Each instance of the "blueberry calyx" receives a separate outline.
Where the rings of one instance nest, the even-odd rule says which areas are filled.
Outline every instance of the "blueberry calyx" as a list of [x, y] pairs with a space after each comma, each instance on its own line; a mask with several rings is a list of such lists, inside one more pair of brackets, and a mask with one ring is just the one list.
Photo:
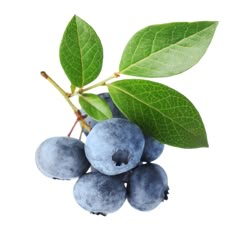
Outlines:
[[112, 160], [115, 162], [116, 166], [121, 166], [122, 164], [126, 164], [124, 165], [128, 164], [128, 163], [130, 159], [130, 155], [129, 151], [124, 149], [125, 150], [118, 149], [112, 156]]
[[56, 177], [52, 177], [53, 180], [62, 180], [60, 181], [68, 180], [69, 181], [71, 179], [61, 179]]
[[107, 214], [100, 212], [91, 212], [91, 214], [96, 215], [108, 216], [107, 215]]
[[166, 200], [168, 200], [169, 188], [167, 188], [164, 192], [164, 197], [163, 201]]

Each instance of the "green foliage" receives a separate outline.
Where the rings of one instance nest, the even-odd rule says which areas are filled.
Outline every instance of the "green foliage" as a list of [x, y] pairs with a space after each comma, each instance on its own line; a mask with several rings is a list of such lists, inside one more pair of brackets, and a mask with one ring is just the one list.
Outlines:
[[81, 106], [88, 115], [94, 119], [98, 121], [106, 120], [107, 119], [112, 118], [112, 113], [110, 109], [108, 104], [102, 99], [98, 96], [94, 94], [88, 93], [84, 93], [84, 94], [79, 96], [79, 101]]
[[69, 23], [65, 31], [61, 42], [60, 49], [60, 58], [61, 64], [67, 76], [74, 86], [81, 87], [91, 82], [96, 79], [100, 72], [102, 67], [103, 55], [103, 50], [102, 45], [99, 38], [93, 28], [87, 23], [77, 16], [74, 16]]
[[157, 139], [163, 143], [178, 147], [187, 148], [208, 147], [206, 132], [201, 118], [198, 112], [192, 103], [183, 95], [171, 88], [162, 84], [146, 80], [139, 80], [135, 79], [133, 80], [123, 80], [112, 83], [108, 86], [110, 94], [114, 102], [126, 117], [140, 126], [146, 134], [150, 135]]
[[[85, 92], [97, 87], [106, 85], [115, 104], [128, 119], [140, 126], [145, 133], [152, 136], [165, 144], [183, 148], [195, 148], [208, 146], [206, 131], [200, 115], [196, 108], [184, 95], [165, 85], [153, 81], [137, 79], [126, 79], [109, 83], [112, 77], [89, 86], [86, 86], [96, 79], [101, 71], [103, 58], [103, 52], [102, 45], [99, 38], [93, 28], [81, 18], [74, 16], [67, 26], [62, 39], [60, 47], [60, 60], [63, 68], [71, 83], [71, 95], [79, 94], [79, 103], [86, 113], [95, 120], [100, 121], [108, 119], [112, 117], [111, 111], [107, 103], [97, 95]], [[201, 21], [197, 22], [178, 22], [163, 24], [149, 26], [137, 32], [129, 41], [123, 52], [119, 67], [119, 71], [113, 78], [120, 74], [142, 77], [164, 77], [176, 75], [187, 70], [196, 64], [206, 52], [215, 32], [218, 22], [212, 21]]]
[[180, 22], [149, 26], [137, 32], [129, 41], [123, 53], [120, 64], [120, 73], [128, 75], [144, 77], [163, 77], [175, 75], [185, 71], [197, 63], [206, 51], [211, 41], [217, 25], [217, 22], [209, 22]]

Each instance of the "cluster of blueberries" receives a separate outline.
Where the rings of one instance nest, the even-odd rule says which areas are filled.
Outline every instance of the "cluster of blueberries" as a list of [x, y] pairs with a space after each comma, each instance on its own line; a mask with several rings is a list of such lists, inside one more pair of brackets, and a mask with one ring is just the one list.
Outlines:
[[150, 136], [144, 135], [139, 127], [135, 124], [126, 119], [112, 101], [111, 96], [107, 93], [103, 93], [98, 95], [109, 104], [114, 118], [98, 122], [88, 116], [85, 120], [93, 129], [89, 132], [84, 132], [87, 136], [85, 145], [81, 140], [70, 137], [55, 137], [49, 138], [42, 142], [38, 148], [35, 155], [36, 165], [43, 174], [51, 178], [64, 180], [78, 177], [73, 190], [75, 199], [80, 206], [91, 213], [99, 215], [105, 215], [117, 211], [127, 199], [131, 206], [142, 211], [148, 211], [154, 209], [163, 201], [167, 199], [169, 187], [166, 173], [162, 167], [152, 162], [160, 156], [165, 146]]

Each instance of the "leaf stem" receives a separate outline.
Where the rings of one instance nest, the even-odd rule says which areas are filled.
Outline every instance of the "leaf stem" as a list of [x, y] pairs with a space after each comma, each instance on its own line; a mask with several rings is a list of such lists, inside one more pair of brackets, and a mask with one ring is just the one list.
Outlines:
[[91, 127], [86, 123], [84, 119], [88, 116], [87, 115], [83, 116], [81, 112], [77, 108], [71, 101], [69, 98], [69, 97], [68, 93], [66, 93], [46, 72], [42, 71], [41, 74], [45, 79], [46, 79], [59, 91], [70, 106], [76, 115], [77, 119], [68, 135], [68, 137], [70, 136], [74, 128], [79, 121], [80, 121], [81, 127], [85, 129], [89, 132], [91, 129]]
[[111, 76], [109, 77], [104, 80], [92, 85], [88, 87], [82, 88], [79, 89], [77, 93], [76, 91], [76, 94], [81, 94], [86, 91], [90, 90], [99, 86], [102, 86], [106, 85], [106, 82], [115, 78], [117, 78], [121, 75], [117, 72], [116, 72]]
[[41, 74], [41, 75], [51, 83], [62, 95], [68, 103], [74, 112], [77, 113], [78, 111], [77, 107], [73, 104], [69, 98], [67, 93], [51, 78], [46, 72], [42, 71]]

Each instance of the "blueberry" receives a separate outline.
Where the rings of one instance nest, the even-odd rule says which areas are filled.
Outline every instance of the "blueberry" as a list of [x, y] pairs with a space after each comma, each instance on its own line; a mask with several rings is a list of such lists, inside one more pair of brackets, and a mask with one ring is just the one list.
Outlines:
[[[102, 93], [98, 94], [98, 96], [107, 102], [111, 110], [113, 118], [125, 118], [124, 116], [116, 106], [113, 102], [111, 98], [109, 93], [105, 92], [106, 93]], [[99, 122], [95, 120], [89, 116], [88, 115], [85, 119], [85, 122], [92, 128]], [[88, 135], [88, 133], [84, 128], [83, 130], [86, 135]], [[86, 114], [83, 110], [82, 108], [81, 111], [83, 115]]]
[[56, 179], [69, 179], [82, 176], [88, 169], [90, 165], [85, 155], [84, 150], [84, 144], [79, 140], [73, 138], [65, 137], [54, 137], [47, 139], [41, 143], [36, 152], [35, 158], [37, 166], [42, 173], [46, 176]]
[[144, 137], [140, 128], [136, 124], [132, 123], [125, 119], [117, 118], [113, 118], [108, 120], [103, 121], [96, 124], [87, 137], [85, 145], [85, 153], [89, 161], [94, 168], [100, 172], [107, 175], [113, 175], [120, 174], [126, 172], [135, 167], [139, 164], [143, 152], [144, 144]]
[[141, 211], [147, 211], [151, 210], [155, 208], [163, 201], [168, 199], [167, 195], [169, 189], [167, 180], [167, 176], [163, 168], [156, 164], [148, 163], [140, 166], [135, 169], [131, 175], [127, 187], [127, 198], [129, 203], [135, 208]]
[[82, 176], [76, 183], [73, 190], [75, 199], [80, 206], [86, 210], [94, 214], [101, 215], [105, 215], [109, 213], [112, 213], [118, 210], [123, 204], [126, 198], [126, 189], [123, 184], [122, 181], [117, 178], [105, 175], [98, 172], [91, 172]]
[[161, 143], [157, 140], [150, 136], [145, 135], [145, 145], [143, 153], [141, 160], [142, 161], [149, 162], [153, 161], [159, 157], [162, 153], [164, 149], [164, 144]]

